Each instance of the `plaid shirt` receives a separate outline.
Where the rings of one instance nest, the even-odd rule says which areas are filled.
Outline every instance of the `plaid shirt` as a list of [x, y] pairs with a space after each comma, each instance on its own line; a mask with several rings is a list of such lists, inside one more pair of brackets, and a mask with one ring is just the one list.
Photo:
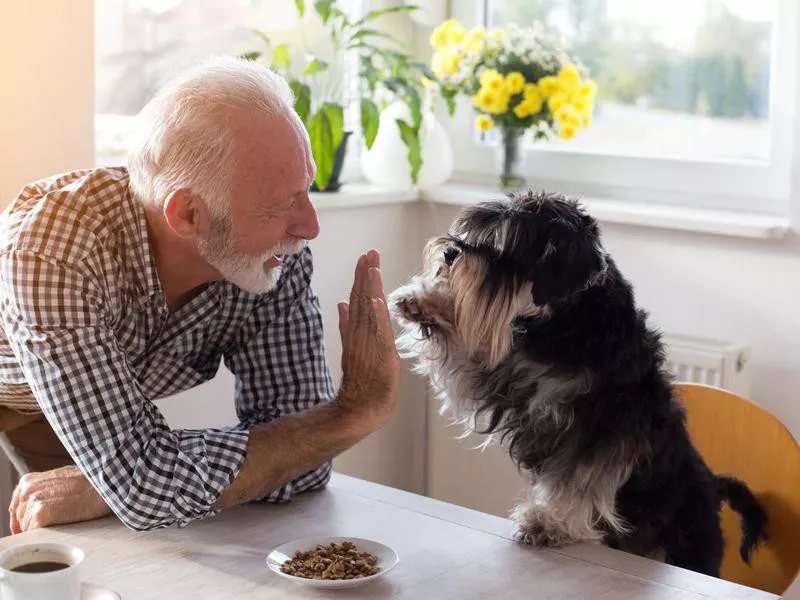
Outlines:
[[[238, 473], [247, 450], [248, 428], [332, 399], [334, 391], [327, 364], [319, 304], [310, 287], [312, 261], [309, 248], [285, 259], [280, 283], [267, 294], [250, 294], [227, 282], [214, 282], [174, 314], [169, 313], [153, 262], [144, 212], [129, 192], [126, 168], [111, 168], [68, 173], [28, 185], [0, 218], [0, 396], [19, 397], [32, 392], [50, 425], [83, 472], [120, 519], [131, 529], [149, 529], [184, 524], [214, 514], [213, 505]], [[152, 401], [213, 379], [222, 359], [235, 376], [236, 413], [241, 423], [225, 428], [198, 430], [171, 430]], [[330, 479], [330, 460], [263, 498], [269, 501], [289, 501], [295, 492], [321, 487]]]

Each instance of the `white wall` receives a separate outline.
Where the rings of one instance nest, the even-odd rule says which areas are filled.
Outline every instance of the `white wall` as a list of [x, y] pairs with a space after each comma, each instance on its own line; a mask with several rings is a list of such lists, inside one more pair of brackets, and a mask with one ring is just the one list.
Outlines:
[[3, 0], [0, 14], [0, 209], [29, 181], [56, 173], [93, 165], [93, 91], [92, 81], [93, 59], [93, 21], [91, 0], [40, 0], [21, 2]]

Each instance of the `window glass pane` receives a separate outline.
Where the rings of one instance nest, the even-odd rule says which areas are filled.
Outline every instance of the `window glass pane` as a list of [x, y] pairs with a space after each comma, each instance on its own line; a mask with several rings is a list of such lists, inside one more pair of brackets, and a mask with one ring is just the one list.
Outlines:
[[[144, 106], [165, 79], [177, 70], [195, 63], [210, 55], [233, 55], [255, 50], [268, 52], [267, 47], [251, 30], [258, 29], [268, 34], [273, 45], [288, 44], [291, 55], [296, 59], [310, 51], [329, 60], [330, 41], [321, 22], [308, 1], [305, 19], [298, 18], [294, 2], [287, 0], [103, 0], [95, 3], [95, 151], [97, 164], [123, 164], [133, 116]], [[342, 73], [332, 67], [330, 78], [335, 85], [342, 86]], [[326, 86], [326, 77], [317, 76], [314, 81]]]
[[600, 90], [592, 126], [567, 143], [554, 140], [551, 144], [569, 149], [627, 155], [685, 159], [739, 159], [767, 161], [770, 147], [769, 116], [770, 68], [777, 0], [487, 0], [487, 19], [493, 27], [514, 22], [522, 27], [541, 20], [549, 30], [562, 34], [576, 57], [587, 65]]

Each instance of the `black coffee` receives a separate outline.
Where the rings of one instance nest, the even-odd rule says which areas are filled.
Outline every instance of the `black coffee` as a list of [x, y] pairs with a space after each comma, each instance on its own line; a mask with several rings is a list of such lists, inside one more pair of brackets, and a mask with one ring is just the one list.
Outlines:
[[43, 561], [39, 562], [34, 562], [20, 565], [12, 569], [10, 571], [24, 573], [41, 573], [57, 571], [65, 569], [72, 566], [63, 562]]

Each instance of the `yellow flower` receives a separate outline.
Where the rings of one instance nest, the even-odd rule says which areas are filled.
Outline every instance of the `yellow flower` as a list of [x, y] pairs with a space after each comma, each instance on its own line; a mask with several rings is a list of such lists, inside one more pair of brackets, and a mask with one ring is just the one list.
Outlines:
[[494, 105], [495, 101], [495, 94], [486, 88], [481, 88], [472, 98], [473, 105], [480, 110], [488, 112]]
[[507, 92], [505, 80], [501, 77], [493, 79], [490, 79], [485, 87], [493, 91], [498, 93], [503, 92]]
[[576, 110], [574, 106], [567, 104], [565, 104], [554, 112], [554, 117], [560, 126], [569, 126], [579, 128], [582, 123], [582, 115]]
[[551, 112], [554, 113], [557, 111], [567, 103], [567, 99], [562, 93], [558, 92], [548, 98], [548, 106]]
[[431, 61], [431, 68], [435, 75], [440, 78], [446, 77], [454, 74], [458, 71], [461, 59], [461, 55], [449, 48], [445, 48], [435, 52]]
[[494, 122], [489, 116], [481, 114], [476, 119], [475, 123], [477, 128], [482, 132], [486, 132], [490, 130], [494, 126]]
[[578, 96], [578, 98], [573, 101], [573, 105], [578, 112], [585, 117], [591, 115], [592, 111], [593, 113], [594, 104], [592, 100], [586, 97]]
[[480, 110], [492, 114], [502, 114], [507, 110], [509, 101], [509, 94], [504, 90], [497, 92], [487, 88], [482, 88], [472, 98], [474, 106]]
[[541, 96], [537, 94], [528, 96], [514, 108], [514, 113], [518, 118], [523, 119], [529, 116], [539, 113], [542, 109], [543, 105], [543, 101]]
[[558, 79], [554, 76], [544, 76], [538, 82], [539, 92], [543, 98], [547, 99], [560, 91], [560, 87]]
[[464, 41], [465, 47], [468, 52], [476, 53], [481, 51], [485, 44], [486, 33], [484, 27], [476, 27], [467, 33]]
[[507, 41], [507, 35], [505, 30], [498, 28], [489, 31], [489, 34], [493, 39], [502, 44], [505, 44]]
[[481, 87], [493, 89], [504, 89], [505, 85], [503, 76], [499, 72], [494, 69], [486, 69], [481, 73], [479, 80]]
[[429, 39], [430, 44], [435, 50], [440, 50], [445, 47], [448, 43], [448, 33], [444, 26], [440, 24], [432, 33]]
[[594, 99], [597, 94], [597, 87], [596, 83], [592, 80], [587, 80], [579, 86], [578, 92], [581, 97], [590, 99]]
[[524, 119], [532, 114], [536, 114], [532, 110], [531, 106], [525, 101], [514, 107], [513, 111], [516, 117], [520, 119]]
[[450, 27], [447, 37], [450, 44], [456, 44], [461, 42], [465, 39], [466, 35], [466, 31], [460, 24], [456, 23]]
[[542, 99], [542, 95], [537, 85], [532, 83], [525, 83], [523, 90], [524, 97], [527, 99], [533, 97], [537, 98]]
[[560, 124], [559, 128], [557, 133], [560, 138], [565, 140], [569, 140], [573, 139], [576, 135], [578, 131], [578, 127], [568, 124]]
[[580, 74], [577, 68], [574, 64], [567, 64], [558, 72], [558, 79], [571, 88], [576, 88], [579, 86], [581, 79]]
[[525, 85], [525, 78], [521, 73], [517, 72], [512, 72], [505, 76], [505, 86], [509, 93], [513, 95], [522, 92]]
[[526, 98], [525, 103], [529, 106], [530, 110], [530, 114], [537, 114], [542, 110], [544, 102], [540, 96], [533, 96]]

